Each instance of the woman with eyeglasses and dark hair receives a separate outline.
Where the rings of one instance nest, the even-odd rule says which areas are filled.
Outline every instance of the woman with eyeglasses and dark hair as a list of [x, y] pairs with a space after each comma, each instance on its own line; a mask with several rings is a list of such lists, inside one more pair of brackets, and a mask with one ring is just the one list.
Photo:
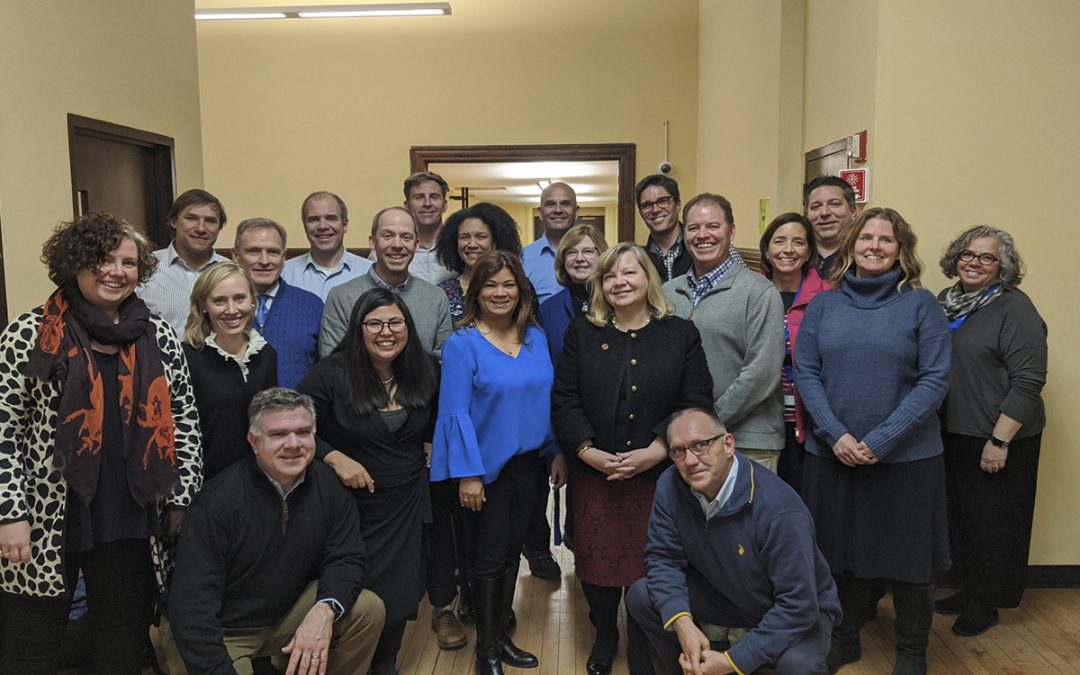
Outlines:
[[372, 289], [363, 294], [354, 306], [345, 338], [329, 357], [316, 363], [296, 388], [314, 399], [317, 416], [317, 455], [356, 496], [367, 553], [367, 566], [364, 582], [385, 603], [386, 623], [372, 662], [372, 675], [396, 674], [395, 662], [406, 622], [414, 618], [425, 588], [422, 549], [422, 524], [431, 517], [425, 476], [426, 450], [433, 428], [437, 376], [434, 362], [417, 339], [411, 314], [399, 296], [384, 289]]
[[[558, 364], [551, 414], [563, 453], [570, 459], [574, 517], [575, 567], [597, 632], [585, 667], [588, 675], [608, 675], [619, 647], [618, 614], [624, 591], [645, 574], [644, 559], [649, 514], [657, 479], [668, 463], [665, 436], [668, 416], [688, 407], [712, 407], [713, 384], [697, 328], [690, 321], [673, 316], [673, 309], [663, 292], [660, 276], [644, 249], [632, 243], [620, 243], [602, 253], [595, 266], [589, 312], [571, 322]], [[626, 614], [628, 670], [635, 675], [653, 672], [647, 640], [632, 616]]]
[[464, 295], [468, 288], [473, 266], [482, 255], [491, 250], [504, 250], [520, 257], [521, 245], [517, 225], [509, 214], [499, 206], [484, 201], [451, 214], [444, 224], [435, 247], [436, 257], [442, 265], [454, 273], [453, 277], [437, 284], [447, 295], [450, 304], [452, 321], [456, 322], [462, 317]]
[[457, 480], [459, 498], [473, 534], [468, 541], [472, 549], [476, 634], [475, 672], [479, 675], [503, 675], [502, 663], [518, 668], [538, 667], [536, 656], [513, 645], [507, 631], [519, 569], [522, 546], [535, 500], [539, 498], [535, 476], [544, 467], [546, 457], [555, 457], [551, 474], [555, 490], [565, 482], [565, 465], [555, 443], [551, 425], [551, 388], [554, 376], [546, 340], [534, 317], [534, 295], [518, 257], [509, 251], [492, 250], [476, 261], [458, 327], [443, 346], [443, 363], [438, 416], [431, 461], [431, 480]]
[[843, 611], [842, 621], [834, 627], [828, 663], [830, 673], [861, 658], [860, 628], [868, 619], [874, 585], [881, 580], [891, 586], [895, 610], [896, 656], [894, 675], [926, 673], [926, 654], [932, 618], [935, 574], [949, 566], [943, 449], [937, 411], [947, 391], [951, 340], [946, 320], [932, 294], [920, 287], [922, 264], [916, 253], [917, 238], [908, 222], [892, 208], [871, 208], [844, 234], [831, 275], [836, 288], [820, 294], [809, 304], [799, 334], [794, 363], [798, 389], [814, 426], [807, 438], [802, 495], [816, 523], [818, 545], [833, 571]]
[[959, 636], [977, 636], [998, 623], [998, 608], [1018, 607], [1025, 587], [1042, 431], [1045, 425], [1045, 411], [1041, 396], [1047, 373], [1047, 327], [1028, 296], [1017, 288], [1026, 272], [1011, 235], [994, 227], [978, 226], [965, 231], [948, 246], [939, 263], [944, 274], [958, 281], [937, 296], [952, 328], [953, 353], [950, 371], [950, 388], [942, 409], [953, 568], [959, 579], [958, 592], [935, 603], [935, 609], [942, 614], [959, 614], [951, 630]]
[[776, 217], [767, 227], [760, 238], [759, 247], [763, 275], [772, 281], [780, 294], [784, 305], [785, 355], [781, 373], [781, 382], [784, 398], [785, 446], [778, 461], [777, 474], [796, 490], [801, 490], [803, 456], [806, 431], [805, 408], [799, 399], [794, 377], [793, 356], [799, 328], [807, 306], [812, 298], [831, 287], [819, 276], [817, 268], [818, 258], [813, 229], [808, 219], [800, 213], [790, 212]]

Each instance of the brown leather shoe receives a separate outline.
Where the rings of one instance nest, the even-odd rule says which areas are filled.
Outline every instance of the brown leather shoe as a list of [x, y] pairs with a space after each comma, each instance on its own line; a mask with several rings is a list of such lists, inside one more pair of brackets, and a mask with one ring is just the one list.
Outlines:
[[467, 637], [459, 621], [451, 609], [445, 610], [433, 610], [431, 624], [432, 629], [436, 634], [438, 646], [443, 650], [457, 650], [467, 645]]

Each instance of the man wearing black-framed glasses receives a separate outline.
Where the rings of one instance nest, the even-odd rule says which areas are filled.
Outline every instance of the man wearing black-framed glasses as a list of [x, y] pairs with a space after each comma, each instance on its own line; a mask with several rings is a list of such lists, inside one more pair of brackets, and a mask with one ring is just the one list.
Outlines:
[[[646, 556], [647, 576], [633, 585], [627, 595], [627, 605], [659, 656], [665, 673], [745, 673], [771, 664], [778, 673], [825, 674], [832, 627], [841, 617], [836, 588], [828, 566], [815, 543], [814, 524], [802, 500], [786, 483], [753, 461], [736, 454], [734, 439], [711, 409], [690, 409], [675, 414], [667, 431], [669, 455], [674, 463], [658, 480], [650, 521]], [[711, 643], [698, 625], [702, 624], [748, 629], [743, 639], [727, 646]]]
[[[668, 176], [660, 174], [645, 176], [635, 187], [635, 201], [642, 219], [650, 232], [645, 249], [664, 282], [684, 274], [691, 268], [693, 262], [685, 245], [683, 235], [683, 226], [679, 219], [682, 206], [678, 182]], [[729, 246], [729, 255], [741, 264], [742, 260], [734, 246]]]

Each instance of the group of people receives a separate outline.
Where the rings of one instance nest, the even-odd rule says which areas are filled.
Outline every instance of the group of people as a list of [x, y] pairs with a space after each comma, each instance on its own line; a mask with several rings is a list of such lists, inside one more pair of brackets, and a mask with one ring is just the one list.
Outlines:
[[[440, 649], [467, 645], [461, 622], [474, 622], [477, 675], [538, 666], [538, 657], [513, 644], [513, 601], [523, 552], [535, 577], [562, 578], [549, 546], [548, 497], [568, 485], [566, 524], [595, 635], [585, 668], [592, 675], [609, 674], [619, 647], [619, 604], [624, 604], [629, 672], [744, 673], [768, 665], [789, 673], [833, 672], [861, 657], [859, 634], [887, 589], [896, 607], [896, 674], [923, 673], [932, 612], [955, 613], [957, 635], [978, 635], [998, 622], [997, 608], [1017, 606], [1023, 592], [1044, 413], [1040, 395], [1046, 373], [1046, 327], [1019, 285], [1025, 269], [1010, 235], [981, 225], [957, 236], [940, 260], [942, 271], [958, 281], [935, 298], [923, 288], [913, 229], [895, 209], [871, 208], [858, 215], [851, 186], [832, 176], [806, 185], [804, 209], [774, 218], [760, 239], [761, 272], [751, 270], [732, 245], [736, 224], [729, 200], [708, 192], [683, 202], [670, 176], [647, 176], [634, 192], [650, 240], [609, 245], [597, 227], [577, 223], [577, 195], [565, 182], [547, 186], [538, 205], [544, 235], [523, 249], [514, 219], [493, 203], [466, 207], [445, 220], [448, 185], [435, 173], [418, 173], [404, 181], [404, 204], [374, 214], [370, 261], [344, 250], [348, 208], [334, 193], [314, 192], [300, 207], [310, 251], [286, 262], [286, 230], [272, 220], [252, 217], [237, 226], [231, 261], [213, 251], [226, 217], [222, 202], [202, 189], [182, 193], [168, 217], [176, 239], [161, 251], [125, 222], [97, 213], [58, 226], [42, 252], [57, 291], [9, 326], [0, 339], [0, 672], [53, 673], [76, 580], [85, 580], [97, 672], [141, 673], [148, 626], [158, 612], [169, 672], [393, 673], [404, 631], [426, 592]], [[958, 591], [935, 602], [934, 576], [953, 565]]]

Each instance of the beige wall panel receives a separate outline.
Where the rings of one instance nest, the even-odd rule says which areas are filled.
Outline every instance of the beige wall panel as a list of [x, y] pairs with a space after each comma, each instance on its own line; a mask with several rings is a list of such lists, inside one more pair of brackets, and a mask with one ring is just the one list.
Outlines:
[[1080, 228], [1050, 205], [1071, 202], [1080, 176], [1080, 77], [1076, 67], [1080, 62], [1080, 4], [1067, 0], [1020, 3], [998, 0], [941, 3], [923, 0], [881, 3], [875, 112], [877, 135], [874, 204], [896, 207], [912, 222], [920, 238], [920, 253], [930, 269], [924, 281], [934, 292], [947, 285], [935, 262], [949, 239], [972, 224], [989, 224], [1012, 232], [1030, 270], [1021, 288], [1031, 296], [1049, 326], [1049, 381], [1044, 393], [1049, 424], [1044, 435], [1032, 557], [1032, 564], [1080, 564], [1080, 539], [1076, 535], [1076, 515], [1080, 508], [1080, 458], [1072, 424], [1076, 394], [1080, 389], [1080, 361], [1075, 356], [1080, 334], [1080, 319], [1072, 285], [1080, 242]]
[[341, 193], [354, 215], [346, 245], [365, 246], [369, 215], [384, 205], [402, 202], [401, 183], [409, 169], [408, 152], [410, 145], [575, 143], [631, 142], [637, 144], [638, 176], [652, 171], [663, 156], [662, 121], [671, 121], [671, 157], [681, 181], [696, 184], [697, 106], [697, 3], [691, 0], [657, 3], [621, 0], [510, 2], [494, 0], [455, 0], [451, 17], [334, 21], [222, 22], [198, 26], [206, 176], [237, 218], [263, 215], [283, 221], [297, 242], [303, 241], [297, 211], [302, 198], [314, 188]]
[[0, 199], [9, 315], [13, 317], [42, 302], [52, 288], [39, 258], [41, 246], [57, 222], [72, 218], [71, 181], [66, 114], [73, 113], [171, 136], [176, 140], [176, 170], [179, 189], [203, 184], [196, 47], [192, 0], [112, 0], [92, 3], [68, 1], [5, 3], [0, 30]]

